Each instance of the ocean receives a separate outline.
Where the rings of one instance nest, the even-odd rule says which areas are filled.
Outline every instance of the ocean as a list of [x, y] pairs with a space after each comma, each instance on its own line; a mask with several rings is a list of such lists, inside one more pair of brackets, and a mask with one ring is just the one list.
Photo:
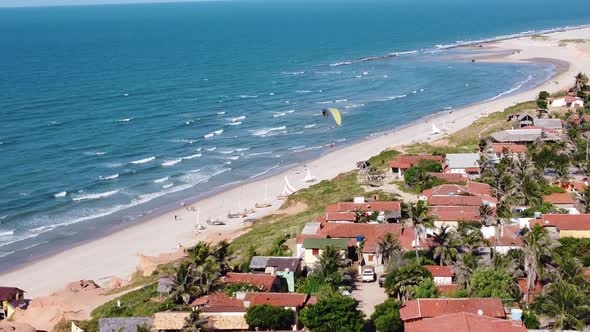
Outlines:
[[[158, 213], [179, 200], [201, 197], [242, 182], [263, 177], [329, 152], [331, 144], [337, 148], [408, 123], [425, 116], [531, 88], [552, 75], [554, 68], [551, 64], [488, 64], [452, 60], [456, 56], [475, 52], [452, 48], [457, 44], [590, 23], [590, 10], [564, 10], [555, 16], [551, 0], [495, 0], [303, 1], [288, 0], [267, 2], [242, 0], [192, 3], [0, 9], [0, 170], [0, 271], [4, 270], [134, 223], [150, 213]], [[343, 112], [343, 126], [338, 128], [320, 115], [324, 107], [337, 107]], [[566, 5], [571, 8], [588, 8], [587, 0], [571, 0]]]

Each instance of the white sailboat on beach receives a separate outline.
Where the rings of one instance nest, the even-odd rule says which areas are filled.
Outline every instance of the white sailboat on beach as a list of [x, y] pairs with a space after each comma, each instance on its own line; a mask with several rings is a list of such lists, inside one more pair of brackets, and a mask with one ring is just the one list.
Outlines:
[[290, 195], [296, 192], [297, 190], [293, 188], [289, 181], [287, 176], [284, 177], [285, 181], [283, 191], [278, 197], [278, 199], [282, 200], [286, 200], [288, 197]]
[[266, 208], [272, 206], [272, 204], [268, 203], [267, 199], [268, 183], [265, 183], [264, 199], [262, 203], [256, 203], [255, 206], [257, 208]]
[[432, 134], [435, 135], [441, 132], [440, 131], [435, 125], [436, 124], [432, 124]]
[[304, 182], [309, 183], [316, 182], [317, 180], [312, 174], [311, 176], [310, 168], [307, 168], [307, 173], [303, 180]]

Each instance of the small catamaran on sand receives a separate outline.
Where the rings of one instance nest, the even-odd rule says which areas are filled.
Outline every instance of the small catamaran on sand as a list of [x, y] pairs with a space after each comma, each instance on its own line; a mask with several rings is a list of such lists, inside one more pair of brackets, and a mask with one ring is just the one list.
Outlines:
[[307, 169], [307, 173], [303, 180], [304, 182], [308, 183], [312, 183], [317, 181], [317, 179], [312, 175], [311, 174], [309, 167]]
[[285, 181], [283, 191], [277, 198], [281, 200], [285, 200], [289, 197], [288, 196], [296, 192], [297, 190], [293, 188], [293, 187], [290, 183], [287, 176], [284, 177]]
[[265, 183], [264, 199], [262, 203], [256, 203], [255, 206], [257, 208], [266, 208], [272, 206], [272, 204], [268, 203], [267, 199], [268, 183]]

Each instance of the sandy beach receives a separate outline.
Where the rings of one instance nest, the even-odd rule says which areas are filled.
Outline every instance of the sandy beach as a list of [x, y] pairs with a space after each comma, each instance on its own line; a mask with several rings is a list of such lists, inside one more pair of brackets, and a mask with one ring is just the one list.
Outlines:
[[[57, 254], [0, 276], [2, 285], [19, 287], [27, 291], [30, 298], [46, 295], [61, 288], [68, 282], [83, 279], [89, 279], [101, 282], [115, 276], [127, 278], [136, 270], [140, 255], [155, 255], [176, 250], [178, 245], [189, 246], [201, 240], [217, 241], [224, 238], [230, 239], [245, 231], [240, 219], [227, 219], [227, 224], [222, 226], [209, 226], [204, 223], [207, 218], [224, 218], [228, 211], [236, 210], [238, 200], [242, 207], [254, 208], [255, 203], [263, 201], [265, 184], [268, 186], [268, 196], [272, 207], [258, 210], [252, 217], [259, 217], [277, 210], [283, 202], [275, 198], [282, 192], [284, 177], [288, 177], [296, 190], [310, 186], [302, 181], [308, 167], [319, 180], [331, 179], [340, 173], [354, 169], [356, 162], [367, 159], [385, 149], [412, 143], [435, 140], [469, 125], [478, 118], [504, 109], [519, 102], [535, 99], [539, 90], [554, 92], [572, 85], [574, 75], [580, 72], [590, 73], [590, 43], [569, 42], [560, 44], [561, 40], [590, 39], [590, 28], [585, 28], [548, 34], [546, 38], [525, 37], [505, 40], [484, 45], [478, 50], [503, 51], [501, 56], [479, 56], [476, 61], [504, 61], [508, 62], [555, 61], [557, 74], [531, 91], [525, 91], [480, 103], [422, 120], [408, 126], [375, 136], [361, 142], [338, 149], [318, 159], [265, 179], [245, 184], [189, 205], [199, 210], [200, 223], [207, 226], [206, 230], [196, 231], [197, 213], [178, 203], [179, 208], [118, 232]], [[431, 135], [431, 127], [433, 123], [442, 130], [440, 134]], [[457, 61], [471, 61], [471, 59], [457, 59]]]

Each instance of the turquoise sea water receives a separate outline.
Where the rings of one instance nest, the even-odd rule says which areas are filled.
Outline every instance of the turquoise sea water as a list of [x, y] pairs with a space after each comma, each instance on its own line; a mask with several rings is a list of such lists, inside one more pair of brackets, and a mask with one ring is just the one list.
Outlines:
[[[254, 179], [328, 152], [330, 143], [340, 146], [441, 111], [529, 88], [551, 75], [551, 65], [489, 64], [450, 61], [448, 57], [464, 52], [446, 47], [461, 42], [590, 23], [590, 10], [563, 11], [554, 16], [551, 0], [415, 1], [286, 1], [267, 2], [245, 1], [198, 3], [11, 9], [0, 10], [0, 271], [138, 221], [139, 217], [180, 199], [205, 195], [227, 184]], [[343, 110], [345, 125], [338, 129], [319, 115], [326, 105]], [[586, 0], [572, 0], [567, 6], [581, 9], [590, 7]], [[398, 56], [373, 59], [393, 54]]]

